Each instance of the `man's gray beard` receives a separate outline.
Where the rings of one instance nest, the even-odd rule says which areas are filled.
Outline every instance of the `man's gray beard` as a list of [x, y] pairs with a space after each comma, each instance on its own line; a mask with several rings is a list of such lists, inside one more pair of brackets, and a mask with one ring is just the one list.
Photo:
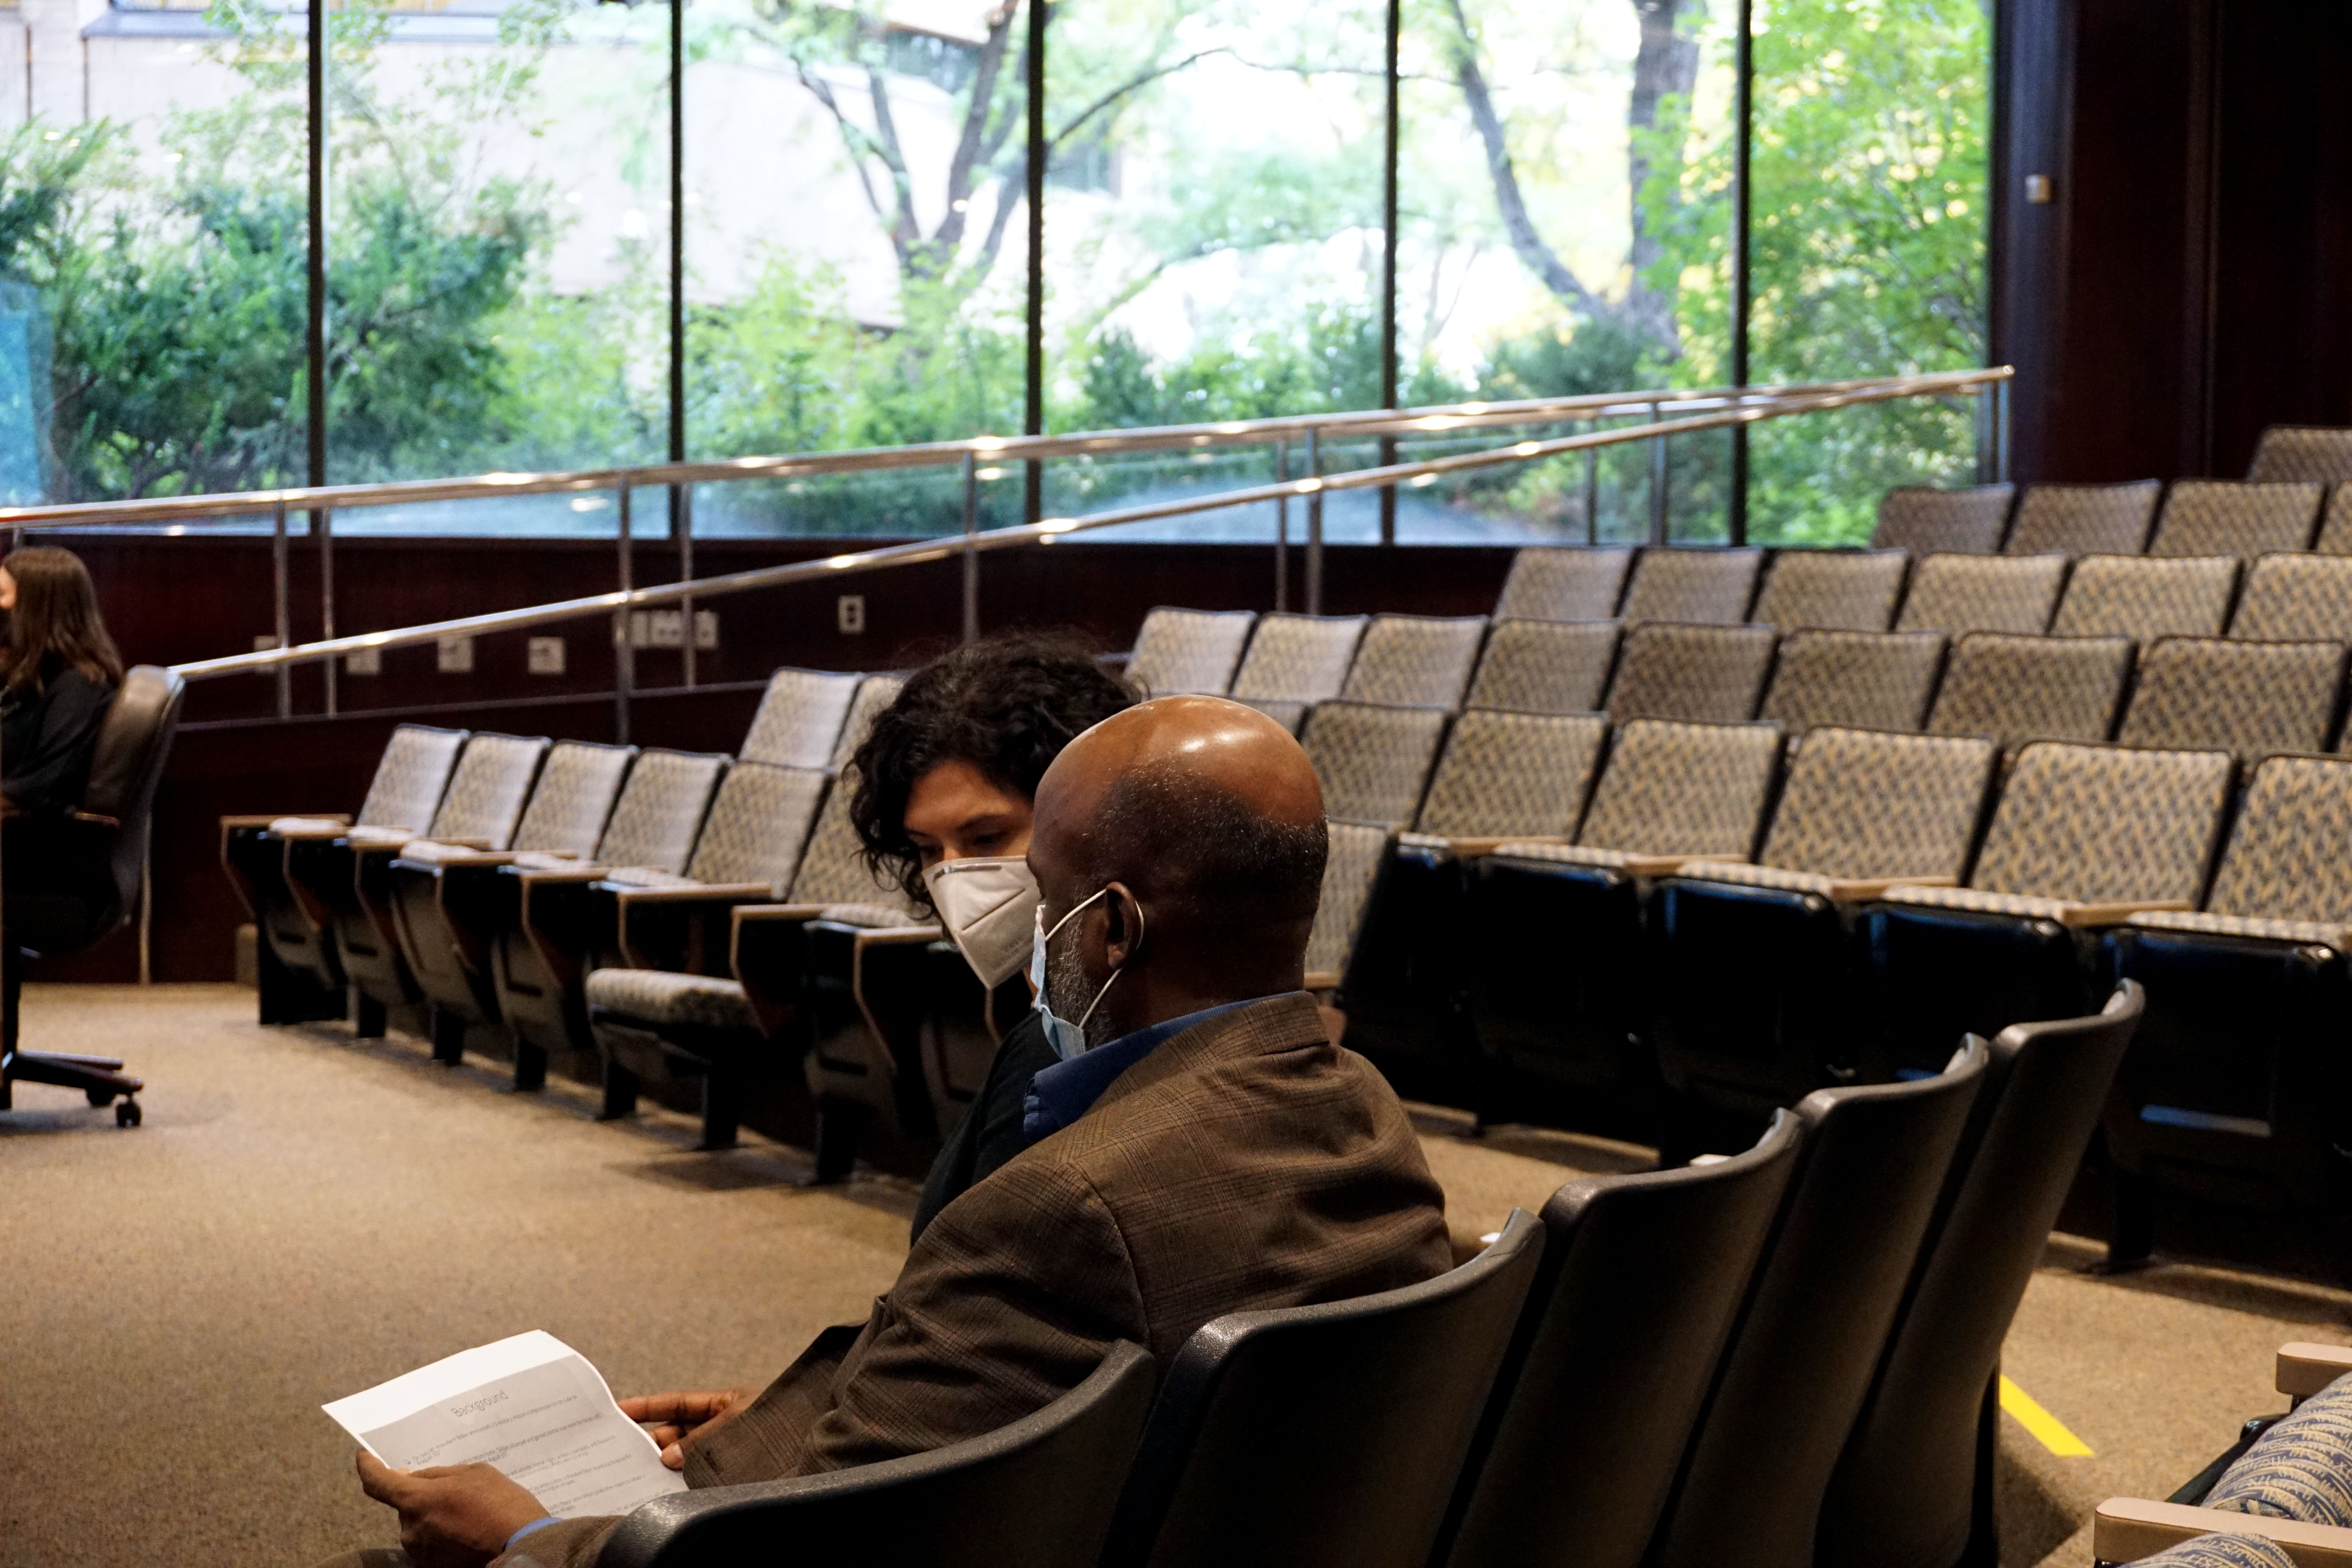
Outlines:
[[[1045, 965], [1045, 998], [1053, 1014], [1075, 1025], [1096, 1000], [1097, 992], [1088, 983], [1076, 951], [1077, 921], [1070, 922], [1048, 942]], [[1098, 1047], [1113, 1037], [1106, 1007], [1097, 1006], [1081, 1031], [1087, 1049]]]

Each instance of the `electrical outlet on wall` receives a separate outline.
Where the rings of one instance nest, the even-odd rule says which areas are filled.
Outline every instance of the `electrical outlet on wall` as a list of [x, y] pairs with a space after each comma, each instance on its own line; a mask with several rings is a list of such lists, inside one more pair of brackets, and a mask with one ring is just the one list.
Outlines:
[[469, 637], [441, 637], [436, 644], [436, 669], [445, 674], [471, 674], [475, 668], [475, 640]]
[[862, 635], [866, 629], [866, 600], [864, 595], [844, 595], [837, 597], [837, 625], [840, 634], [851, 636]]
[[353, 676], [379, 676], [382, 672], [382, 648], [367, 647], [354, 650], [346, 656], [344, 661], [345, 673]]
[[698, 651], [715, 651], [719, 646], [719, 613], [713, 610], [696, 610], [694, 619], [694, 647]]
[[566, 672], [566, 640], [560, 637], [533, 637], [527, 640], [527, 666], [530, 675], [560, 676]]

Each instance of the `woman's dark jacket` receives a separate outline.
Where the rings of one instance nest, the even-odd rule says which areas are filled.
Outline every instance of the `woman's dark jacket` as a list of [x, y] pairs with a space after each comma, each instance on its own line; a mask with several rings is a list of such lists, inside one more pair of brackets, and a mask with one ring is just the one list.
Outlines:
[[44, 661], [41, 689], [0, 696], [0, 791], [14, 812], [60, 816], [79, 808], [97, 735], [116, 689], [113, 683], [90, 678], [52, 655]]

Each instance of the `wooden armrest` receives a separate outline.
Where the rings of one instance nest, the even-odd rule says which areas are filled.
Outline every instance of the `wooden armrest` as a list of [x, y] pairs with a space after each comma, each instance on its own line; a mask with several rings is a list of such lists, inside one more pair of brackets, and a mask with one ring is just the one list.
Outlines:
[[1895, 886], [1946, 888], [1957, 886], [1957, 878], [1950, 876], [1905, 876], [1870, 879], [1832, 879], [1828, 895], [1835, 903], [1873, 901], [1883, 897], [1889, 889]]
[[433, 868], [438, 869], [482, 868], [486, 868], [502, 867], [513, 864], [522, 851], [510, 851], [480, 850], [456, 857], [446, 858], [430, 863]]
[[1457, 858], [1465, 860], [1490, 856], [1505, 844], [1525, 844], [1566, 845], [1569, 841], [1565, 837], [1549, 836], [1512, 835], [1507, 836], [1467, 837], [1452, 837], [1445, 840], [1449, 849]]
[[736, 926], [760, 921], [778, 921], [803, 923], [818, 918], [827, 906], [814, 903], [740, 904], [733, 911], [733, 921]]
[[740, 903], [748, 900], [768, 900], [773, 899], [773, 889], [764, 882], [656, 887], [641, 887], [611, 883], [611, 890], [624, 906], [661, 903], [722, 902]]
[[2321, 1392], [2336, 1379], [2352, 1371], [2352, 1347], [2297, 1342], [2285, 1344], [2277, 1352], [2275, 1381], [2277, 1391], [2298, 1401]]
[[2224, 1533], [2266, 1537], [2285, 1550], [2301, 1568], [2352, 1568], [2352, 1531], [2179, 1504], [2118, 1498], [2101, 1502], [2095, 1513], [2093, 1557], [2098, 1562], [2131, 1563], [2202, 1535]]
[[111, 827], [121, 827], [121, 820], [114, 816], [80, 811], [70, 813], [70, 819], [78, 822]]
[[267, 826], [271, 823], [291, 816], [300, 816], [322, 822], [333, 822], [348, 826], [351, 822], [350, 814], [329, 812], [278, 812], [263, 814], [241, 814], [225, 815], [218, 819], [224, 831], [236, 827]]
[[525, 868], [513, 865], [511, 857], [504, 862], [520, 878], [527, 882], [552, 885], [569, 883], [593, 883], [605, 879], [613, 868], [602, 866], [577, 865], [562, 868]]
[[316, 826], [283, 833], [278, 836], [289, 841], [331, 840], [342, 837], [352, 826], [347, 816], [338, 814], [335, 817], [319, 819]]
[[1308, 972], [1304, 977], [1302, 988], [1312, 993], [1327, 993], [1336, 990], [1341, 983], [1342, 975], [1338, 972]]
[[1633, 855], [1626, 858], [1620, 868], [1631, 875], [1640, 878], [1661, 878], [1672, 875], [1685, 866], [1716, 863], [1745, 864], [1748, 862], [1744, 856], [1716, 855]]
[[929, 943], [941, 939], [944, 933], [938, 925], [906, 925], [885, 928], [850, 927], [856, 932], [858, 944], [867, 946], [889, 946]]
[[2151, 911], [2186, 911], [2193, 909], [2192, 901], [2182, 900], [2070, 904], [2056, 916], [2060, 925], [2073, 929], [2095, 928], [2120, 924], [2132, 914]]

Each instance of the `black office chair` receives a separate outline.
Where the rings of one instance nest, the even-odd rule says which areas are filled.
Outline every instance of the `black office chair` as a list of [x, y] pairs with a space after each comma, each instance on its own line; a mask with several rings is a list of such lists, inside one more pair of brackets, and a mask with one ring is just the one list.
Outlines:
[[1992, 1451], [2000, 1350], [2097, 1121], [2112, 1079], [2144, 1012], [2145, 992], [2126, 981], [2095, 1016], [2011, 1026], [1992, 1042], [1987, 1073], [1885, 1359], [1826, 1494], [1814, 1561], [1816, 1568], [1954, 1568], [1962, 1563], [1991, 1564], [1999, 1554], [1992, 1511]]
[[118, 1125], [137, 1126], [142, 1118], [135, 1096], [144, 1082], [125, 1073], [119, 1058], [23, 1052], [17, 1049], [23, 964], [26, 955], [60, 956], [87, 949], [128, 923], [137, 908], [150, 837], [153, 802], [176, 726], [185, 687], [171, 670], [141, 665], [128, 671], [99, 729], [80, 809], [68, 816], [11, 816], [0, 831], [1, 939], [0, 1024], [0, 1110], [8, 1109], [13, 1081], [38, 1082], [84, 1090], [90, 1104], [101, 1107], [115, 1101]]
[[1803, 1129], [1784, 1110], [1751, 1150], [1711, 1163], [1656, 1172], [1582, 1177], [1561, 1187], [1544, 1206], [1545, 1253], [1431, 1563], [1433, 1568], [1513, 1568], [1534, 1563], [1574, 1563], [1579, 1568], [1638, 1568], [1666, 1500], [1734, 1321], [1797, 1163]]
[[1826, 1489], [1869, 1388], [1983, 1077], [1989, 1053], [1983, 1040], [1970, 1037], [1940, 1075], [1906, 1082], [1816, 1090], [1794, 1109], [1809, 1132], [1801, 1164], [1719, 1373], [1648, 1561], [1655, 1568], [1812, 1568], [1816, 1528]]
[[1423, 1568], [1540, 1257], [1542, 1227], [1517, 1210], [1497, 1240], [1476, 1258], [1432, 1280], [1350, 1300], [1226, 1315], [1196, 1331], [1171, 1364], [1117, 1513], [1105, 1568]]
[[620, 1524], [600, 1551], [596, 1568], [698, 1568], [709, 1564], [793, 1561], [814, 1564], [873, 1563], [896, 1568], [1093, 1568], [1150, 1403], [1156, 1366], [1146, 1350], [1120, 1341], [1087, 1379], [1044, 1409], [995, 1432], [926, 1453], [814, 1476], [676, 1493], [640, 1507]]

